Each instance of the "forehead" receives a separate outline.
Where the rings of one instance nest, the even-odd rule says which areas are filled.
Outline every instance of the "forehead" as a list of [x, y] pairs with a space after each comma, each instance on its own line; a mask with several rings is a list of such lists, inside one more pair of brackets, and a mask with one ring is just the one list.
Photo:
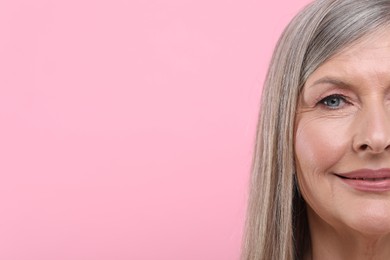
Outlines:
[[360, 58], [371, 59], [386, 58], [390, 57], [388, 51], [390, 47], [390, 28], [386, 28], [386, 30], [380, 30], [372, 33], [364, 37], [350, 46], [343, 49], [337, 54], [333, 56], [330, 60], [352, 60]]
[[364, 37], [357, 42], [341, 50], [340, 52], [333, 56], [317, 68], [309, 77], [306, 83], [310, 83], [315, 78], [323, 76], [327, 73], [327, 76], [356, 77], [356, 78], [376, 75], [378, 76], [387, 74], [390, 79], [390, 31], [387, 26], [386, 30], [378, 30]]

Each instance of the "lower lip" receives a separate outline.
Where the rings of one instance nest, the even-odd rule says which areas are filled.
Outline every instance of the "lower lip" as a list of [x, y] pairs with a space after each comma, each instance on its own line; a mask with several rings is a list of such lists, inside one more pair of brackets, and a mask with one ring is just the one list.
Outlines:
[[390, 179], [378, 180], [370, 180], [352, 179], [348, 179], [339, 177], [343, 182], [355, 189], [360, 191], [369, 192], [381, 192], [390, 191]]

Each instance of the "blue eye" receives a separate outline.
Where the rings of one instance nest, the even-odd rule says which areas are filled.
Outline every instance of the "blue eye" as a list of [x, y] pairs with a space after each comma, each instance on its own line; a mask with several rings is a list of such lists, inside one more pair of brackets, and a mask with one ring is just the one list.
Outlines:
[[336, 94], [325, 97], [326, 98], [321, 99], [319, 103], [324, 105], [328, 107], [329, 108], [333, 109], [337, 109], [338, 108], [346, 103], [345, 97], [341, 95], [337, 94]]

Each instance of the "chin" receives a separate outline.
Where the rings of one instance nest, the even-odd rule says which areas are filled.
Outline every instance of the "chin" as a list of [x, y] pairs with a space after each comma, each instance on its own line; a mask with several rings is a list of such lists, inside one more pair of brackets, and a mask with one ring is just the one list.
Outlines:
[[374, 236], [381, 236], [385, 235], [390, 234], [390, 210], [385, 210], [381, 210], [373, 211], [372, 210], [368, 211], [363, 211], [356, 215], [351, 217], [353, 218], [350, 223], [350, 227], [351, 227], [355, 230], [363, 235]]

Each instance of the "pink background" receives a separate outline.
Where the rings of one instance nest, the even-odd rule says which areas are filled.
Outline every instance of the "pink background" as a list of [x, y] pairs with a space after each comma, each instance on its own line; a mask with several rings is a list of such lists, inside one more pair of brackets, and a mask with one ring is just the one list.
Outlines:
[[308, 1], [198, 0], [1, 0], [0, 5], [0, 225], [0, 259], [9, 260], [117, 259], [154, 260], [238, 259], [246, 204], [248, 176], [261, 86], [274, 44], [287, 21]]

